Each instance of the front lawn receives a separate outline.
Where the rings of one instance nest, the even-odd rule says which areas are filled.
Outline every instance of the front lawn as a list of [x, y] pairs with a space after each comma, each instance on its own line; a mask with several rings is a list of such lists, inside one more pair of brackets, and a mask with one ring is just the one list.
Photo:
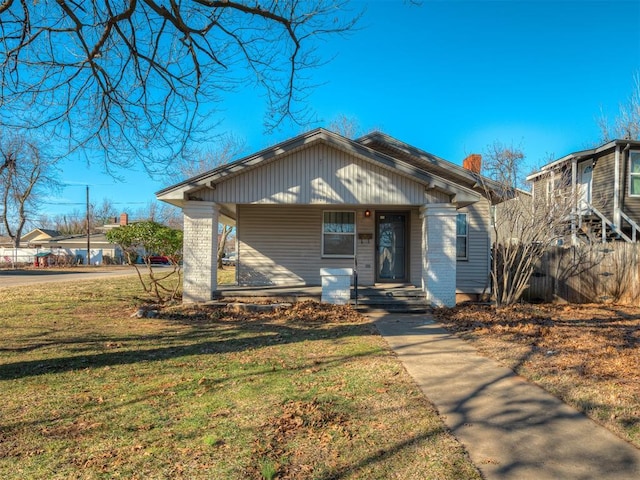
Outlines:
[[222, 308], [170, 307], [160, 310], [156, 319], [131, 316], [145, 300], [138, 297], [137, 277], [0, 289], [0, 392], [0, 479], [44, 478], [127, 478], [244, 479], [248, 478], [315, 479], [470, 479], [481, 478], [458, 443], [446, 430], [443, 423], [368, 321], [345, 307], [331, 307], [308, 303], [272, 313], [235, 313]]

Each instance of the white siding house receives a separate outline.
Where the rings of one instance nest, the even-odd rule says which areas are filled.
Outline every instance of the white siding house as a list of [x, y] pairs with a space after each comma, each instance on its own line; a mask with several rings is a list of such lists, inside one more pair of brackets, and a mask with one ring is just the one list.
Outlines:
[[157, 193], [158, 199], [182, 207], [185, 219], [184, 299], [187, 303], [210, 300], [216, 289], [216, 249], [218, 221], [237, 226], [237, 278], [239, 285], [258, 286], [319, 285], [321, 268], [352, 268], [357, 262], [360, 285], [410, 283], [422, 289], [432, 305], [455, 305], [457, 295], [477, 295], [487, 290], [489, 271], [489, 201], [478, 186], [478, 175], [380, 133], [374, 133], [357, 140], [350, 140], [322, 129], [317, 129], [250, 156], [189, 179]]

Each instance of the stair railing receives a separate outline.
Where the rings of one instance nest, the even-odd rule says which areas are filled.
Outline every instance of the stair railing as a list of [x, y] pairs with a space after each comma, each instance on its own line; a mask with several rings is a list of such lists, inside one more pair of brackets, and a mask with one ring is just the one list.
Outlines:
[[620, 228], [607, 219], [601, 212], [594, 207], [590, 206], [592, 214], [596, 215], [602, 222], [602, 233], [601, 231], [602, 238], [602, 242], [606, 243], [607, 234], [606, 230], [608, 226], [612, 232], [613, 232], [623, 239], [627, 242], [631, 243], [633, 241], [627, 235], [622, 232]]
[[621, 218], [628, 223], [631, 227], [632, 231], [631, 236], [631, 240], [632, 242], [636, 242], [637, 238], [637, 232], [640, 231], [640, 226], [623, 212], [621, 210], [620, 212]]

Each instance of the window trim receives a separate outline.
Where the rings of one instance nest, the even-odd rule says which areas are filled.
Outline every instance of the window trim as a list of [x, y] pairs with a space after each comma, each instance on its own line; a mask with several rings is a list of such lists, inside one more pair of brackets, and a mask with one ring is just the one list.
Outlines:
[[632, 190], [632, 179], [635, 177], [640, 177], [640, 172], [632, 172], [632, 154], [636, 154], [638, 156], [638, 160], [640, 163], [640, 150], [629, 150], [628, 161], [628, 196], [634, 198], [640, 198], [640, 192], [636, 193], [632, 193], [631, 188]]
[[[456, 218], [456, 260], [468, 260], [469, 258], [469, 216], [468, 212], [458, 212]], [[465, 217], [466, 233], [464, 234], [459, 234], [457, 226], [458, 226], [458, 218], [461, 214]], [[458, 256], [458, 250], [457, 246], [459, 237], [465, 237], [465, 252], [464, 256]]]
[[[321, 258], [355, 258], [357, 245], [356, 238], [357, 240], [357, 212], [354, 210], [322, 210], [321, 235]], [[353, 222], [354, 230], [352, 233], [332, 232], [324, 232], [325, 218], [325, 213], [353, 213]], [[325, 234], [329, 233], [335, 235], [353, 235], [353, 254], [337, 254], [325, 253]]]

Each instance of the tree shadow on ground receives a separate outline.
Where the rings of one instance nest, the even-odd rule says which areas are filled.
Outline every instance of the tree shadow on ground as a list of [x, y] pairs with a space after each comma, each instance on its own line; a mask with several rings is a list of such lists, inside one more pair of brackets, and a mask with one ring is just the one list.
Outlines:
[[[458, 318], [448, 321], [445, 329], [417, 320], [399, 327], [383, 319], [376, 323], [401, 359], [406, 355], [410, 358], [420, 358], [418, 365], [427, 365], [425, 369], [418, 368], [412, 373], [429, 399], [434, 403], [452, 431], [470, 450], [472, 459], [489, 478], [523, 478], [532, 472], [538, 472], [539, 478], [636, 478], [640, 471], [640, 457], [633, 447], [607, 433], [580, 413], [516, 375], [512, 371], [485, 357], [468, 344], [455, 337], [451, 332], [482, 332], [494, 325], [502, 335], [505, 327], [525, 327], [525, 332], [530, 331], [530, 326], [543, 327], [547, 319], [485, 317], [475, 320], [470, 316], [458, 324]], [[536, 337], [520, 343], [515, 368], [519, 369], [537, 353]], [[597, 326], [601, 324], [601, 319], [592, 318], [580, 320]], [[607, 319], [610, 327], [622, 328], [617, 319]]]
[[107, 335], [103, 333], [96, 337], [79, 337], [69, 336], [49, 341], [41, 341], [29, 346], [16, 346], [1, 350], [10, 353], [28, 352], [51, 347], [60, 347], [64, 355], [47, 357], [50, 352], [44, 352], [40, 358], [0, 364], [0, 380], [11, 380], [28, 377], [90, 368], [94, 369], [141, 362], [160, 361], [191, 356], [238, 352], [246, 350], [313, 340], [334, 339], [351, 336], [370, 335], [373, 328], [362, 318], [350, 317], [347, 323], [330, 323], [330, 313], [321, 319], [310, 317], [306, 322], [303, 316], [290, 315], [288, 319], [281, 319], [282, 311], [269, 314], [236, 314], [216, 307], [205, 312], [200, 310], [190, 313], [179, 313], [162, 314], [153, 321], [162, 322], [168, 327], [175, 325], [181, 327], [176, 331], [168, 330], [148, 335]]

